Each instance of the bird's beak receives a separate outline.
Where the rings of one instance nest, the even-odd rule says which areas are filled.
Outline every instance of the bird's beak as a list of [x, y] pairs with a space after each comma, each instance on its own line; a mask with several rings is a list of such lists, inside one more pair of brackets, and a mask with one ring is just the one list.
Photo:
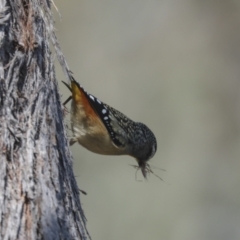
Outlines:
[[147, 167], [146, 162], [141, 162], [140, 160], [136, 160], [138, 161], [138, 166], [140, 170], [141, 168], [141, 171], [145, 179], [147, 179]]

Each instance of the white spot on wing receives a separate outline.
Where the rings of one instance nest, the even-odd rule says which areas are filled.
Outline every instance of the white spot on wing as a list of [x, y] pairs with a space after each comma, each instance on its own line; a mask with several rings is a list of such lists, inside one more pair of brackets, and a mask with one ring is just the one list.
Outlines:
[[105, 115], [104, 120], [107, 120], [109, 118], [106, 116]]
[[89, 97], [94, 101], [95, 101], [95, 98], [91, 95], [89, 93]]
[[98, 98], [97, 101], [100, 105], [101, 103], [101, 102]]
[[106, 109], [102, 109], [102, 113], [105, 114], [106, 114], [107, 110], [106, 112]]

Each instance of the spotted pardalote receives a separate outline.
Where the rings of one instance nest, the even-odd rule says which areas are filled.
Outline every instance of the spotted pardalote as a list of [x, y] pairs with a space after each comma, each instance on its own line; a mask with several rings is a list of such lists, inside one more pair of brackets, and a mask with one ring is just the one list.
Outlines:
[[138, 164], [137, 168], [141, 169], [143, 176], [146, 178], [148, 172], [152, 172], [147, 161], [154, 156], [157, 149], [157, 141], [152, 131], [147, 126], [142, 123], [136, 122], [133, 121], [117, 110], [104, 103], [92, 95], [86, 92], [82, 86], [73, 78], [71, 80], [71, 86], [64, 82], [63, 82], [73, 94], [64, 102], [64, 106], [68, 101], [72, 100], [71, 107], [71, 125], [73, 134], [73, 138], [69, 141], [71, 145], [77, 142], [89, 150], [98, 154], [111, 155], [129, 155], [135, 158]]

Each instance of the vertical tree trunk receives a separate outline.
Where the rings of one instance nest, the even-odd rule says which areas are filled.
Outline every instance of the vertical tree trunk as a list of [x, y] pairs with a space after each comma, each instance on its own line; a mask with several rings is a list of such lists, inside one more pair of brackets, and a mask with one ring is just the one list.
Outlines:
[[67, 141], [63, 121], [63, 116], [53, 62], [53, 57], [50, 51], [50, 41], [52, 41], [61, 64], [67, 76], [68, 69], [63, 56], [60, 51], [53, 29], [50, 8], [50, 0], [0, 0], [0, 239], [55, 239], [89, 239], [86, 227], [86, 220], [80, 204], [78, 188], [72, 171], [72, 160]]

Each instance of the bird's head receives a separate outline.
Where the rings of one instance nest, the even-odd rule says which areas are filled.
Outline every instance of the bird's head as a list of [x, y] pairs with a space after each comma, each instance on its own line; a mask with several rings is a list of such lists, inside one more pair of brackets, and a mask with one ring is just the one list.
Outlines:
[[150, 166], [147, 162], [155, 155], [157, 148], [157, 142], [155, 136], [151, 130], [145, 125], [141, 123], [137, 123], [138, 126], [135, 135], [135, 142], [132, 156], [135, 157], [136, 161], [138, 162], [138, 166], [134, 166], [138, 169], [141, 169], [142, 175], [143, 173], [144, 178], [147, 178], [147, 173], [148, 173], [152, 172]]

